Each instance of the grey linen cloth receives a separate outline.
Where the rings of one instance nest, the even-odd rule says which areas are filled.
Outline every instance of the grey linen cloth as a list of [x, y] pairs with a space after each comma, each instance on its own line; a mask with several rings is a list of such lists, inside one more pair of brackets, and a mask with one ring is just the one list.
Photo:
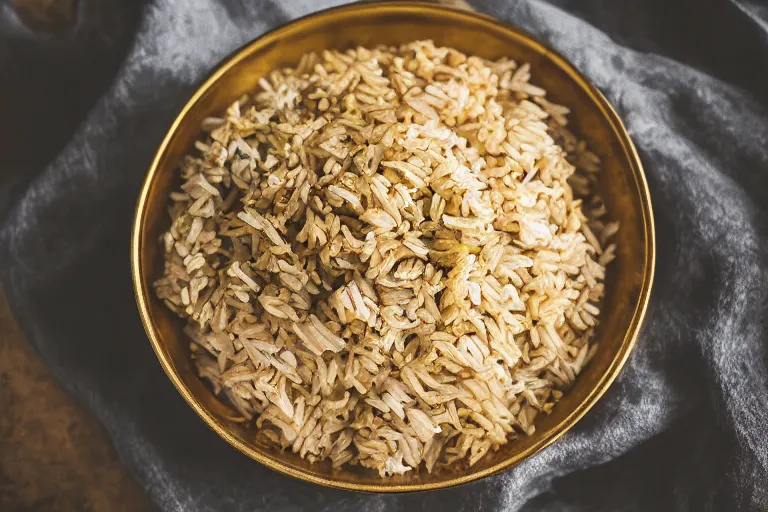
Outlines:
[[4, 128], [27, 129], [22, 138], [34, 138], [40, 157], [8, 162], [24, 166], [25, 179], [3, 200], [0, 239], [0, 274], [15, 312], [33, 344], [65, 388], [104, 425], [122, 460], [160, 509], [176, 511], [327, 510], [768, 510], [768, 132], [768, 6], [756, 0], [533, 0], [476, 2], [473, 7], [526, 29], [567, 56], [606, 94], [626, 123], [644, 161], [653, 196], [659, 248], [657, 277], [646, 323], [634, 353], [616, 383], [589, 414], [561, 440], [510, 471], [458, 488], [413, 495], [378, 495], [329, 490], [280, 475], [238, 454], [200, 421], [168, 382], [146, 339], [136, 311], [129, 274], [128, 245], [133, 208], [145, 172], [166, 128], [199, 82], [219, 59], [264, 31], [334, 2], [222, 0], [152, 1], [82, 0], [76, 25], [59, 36], [43, 36], [24, 29], [6, 2], [0, 5], [0, 83], [16, 92], [12, 101], [26, 101], [43, 123], [3, 119]]

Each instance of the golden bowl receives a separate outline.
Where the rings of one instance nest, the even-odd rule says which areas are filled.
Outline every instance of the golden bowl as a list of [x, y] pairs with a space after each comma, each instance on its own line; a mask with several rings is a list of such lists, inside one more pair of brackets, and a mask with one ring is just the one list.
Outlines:
[[[640, 159], [620, 119], [601, 93], [562, 57], [527, 34], [487, 16], [420, 3], [353, 4], [313, 14], [265, 34], [225, 59], [197, 90], [172, 124], [150, 167], [137, 204], [131, 247], [132, 276], [141, 319], [163, 369], [186, 401], [209, 426], [239, 451], [274, 470], [325, 486], [362, 491], [395, 492], [435, 489], [469, 482], [512, 467], [558, 439], [592, 407], [617, 376], [635, 343], [648, 302], [654, 270], [655, 248], [651, 200]], [[392, 45], [427, 38], [470, 54], [492, 59], [504, 56], [530, 63], [534, 82], [548, 91], [548, 98], [572, 109], [569, 127], [586, 141], [604, 163], [598, 187], [612, 220], [620, 221], [617, 259], [609, 267], [601, 324], [595, 338], [601, 348], [570, 389], [548, 415], [539, 415], [534, 435], [510, 442], [469, 469], [465, 466], [381, 479], [375, 472], [357, 467], [332, 470], [327, 463], [310, 464], [297, 455], [256, 444], [252, 430], [235, 420], [238, 415], [212, 393], [196, 374], [189, 357], [188, 339], [182, 332], [182, 323], [154, 295], [152, 283], [161, 273], [163, 255], [159, 237], [170, 225], [166, 207], [179, 160], [201, 133], [200, 124], [205, 117], [218, 114], [240, 96], [255, 89], [259, 78], [275, 68], [296, 64], [303, 53], [324, 49], [344, 49], [357, 46]]]

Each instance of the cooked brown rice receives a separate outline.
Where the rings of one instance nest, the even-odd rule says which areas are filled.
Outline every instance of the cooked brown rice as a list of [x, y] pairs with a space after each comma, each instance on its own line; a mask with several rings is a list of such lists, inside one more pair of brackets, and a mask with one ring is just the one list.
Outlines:
[[489, 61], [421, 40], [403, 46], [305, 54], [296, 68], [276, 71], [259, 81], [260, 90], [233, 103], [222, 118], [208, 118], [202, 125], [207, 134], [181, 165], [182, 186], [171, 194], [171, 228], [164, 235], [165, 275], [155, 283], [157, 294], [176, 314], [187, 319], [192, 354], [200, 374], [248, 421], [253, 420], [258, 440], [288, 449], [313, 462], [329, 458], [334, 468], [353, 463], [377, 470], [382, 476], [466, 461], [470, 466], [518, 435], [534, 433], [536, 415], [549, 412], [596, 350], [590, 339], [598, 319], [605, 267], [615, 255], [608, 239], [619, 226], [601, 221], [606, 208], [590, 192], [600, 160], [565, 129], [567, 108], [548, 102], [544, 90], [530, 83], [529, 66], [506, 59]]

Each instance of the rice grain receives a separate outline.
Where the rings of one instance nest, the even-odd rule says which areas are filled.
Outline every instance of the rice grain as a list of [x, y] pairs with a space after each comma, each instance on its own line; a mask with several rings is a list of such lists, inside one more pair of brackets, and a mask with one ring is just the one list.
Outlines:
[[617, 223], [605, 221], [605, 206], [590, 190], [599, 173], [599, 159], [566, 129], [568, 108], [550, 103], [544, 90], [530, 83], [530, 66], [507, 59], [489, 61], [421, 40], [400, 46], [305, 54], [297, 68], [278, 70], [259, 80], [259, 90], [233, 103], [224, 115], [203, 120], [204, 137], [181, 163], [182, 187], [170, 195], [171, 228], [163, 236], [165, 272], [155, 284], [157, 296], [186, 321], [199, 374], [258, 431], [259, 438], [313, 461], [330, 460], [334, 468], [357, 463], [384, 476], [460, 463], [473, 465], [519, 435], [535, 433], [535, 416], [548, 413], [598, 349], [590, 341], [600, 313], [605, 267], [616, 255]]

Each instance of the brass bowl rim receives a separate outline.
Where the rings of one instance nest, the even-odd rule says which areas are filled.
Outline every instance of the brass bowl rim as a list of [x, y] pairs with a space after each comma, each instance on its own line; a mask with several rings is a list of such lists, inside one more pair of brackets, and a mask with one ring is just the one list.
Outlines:
[[[446, 488], [481, 479], [512, 467], [548, 446], [562, 436], [582, 418], [608, 389], [626, 362], [637, 340], [649, 302], [655, 269], [656, 250], [655, 231], [650, 192], [640, 157], [620, 117], [601, 92], [564, 57], [539, 41], [526, 31], [484, 14], [414, 1], [394, 1], [385, 3], [360, 3], [343, 5], [311, 13], [264, 33], [236, 50], [219, 62], [211, 73], [205, 78], [174, 120], [157, 151], [144, 181], [136, 207], [131, 239], [131, 272], [136, 300], [143, 326], [164, 371], [187, 403], [209, 427], [240, 452], [274, 470], [298, 479], [332, 488], [357, 491], [394, 493], [421, 491]], [[184, 384], [175, 369], [173, 363], [163, 350], [161, 340], [153, 328], [143, 283], [143, 270], [141, 266], [141, 234], [146, 216], [150, 188], [166, 150], [177, 130], [197, 101], [228, 71], [237, 65], [253, 51], [271, 41], [279, 41], [281, 34], [313, 18], [329, 17], [341, 11], [355, 12], [367, 10], [390, 13], [432, 12], [455, 18], [472, 18], [505, 31], [550, 59], [584, 90], [592, 101], [612, 125], [629, 160], [631, 173], [640, 191], [640, 200], [644, 235], [646, 240], [644, 273], [637, 302], [630, 323], [620, 347], [606, 371], [579, 405], [559, 423], [547, 430], [539, 440], [526, 449], [486, 469], [436, 482], [412, 484], [388, 484], [382, 479], [381, 485], [346, 482], [332, 475], [320, 477], [297, 469], [269, 457], [235, 437], [228, 428], [207, 411]]]

